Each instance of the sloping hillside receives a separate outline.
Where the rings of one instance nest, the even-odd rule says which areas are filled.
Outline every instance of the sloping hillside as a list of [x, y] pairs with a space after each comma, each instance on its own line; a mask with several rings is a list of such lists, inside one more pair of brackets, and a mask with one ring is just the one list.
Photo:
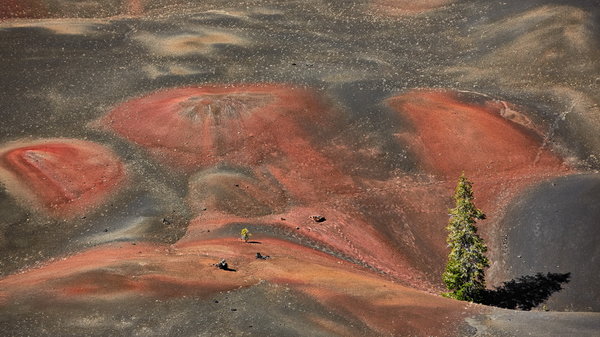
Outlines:
[[[9, 336], [448, 336], [595, 336], [600, 329], [597, 238], [599, 160], [600, 8], [599, 1], [523, 1], [519, 2], [362, 0], [358, 1], [161, 1], [91, 1], [33, 0], [0, 3], [0, 310], [0, 330]], [[445, 299], [441, 278], [447, 255], [445, 228], [455, 182], [463, 171], [474, 183], [476, 205], [488, 215], [478, 228], [489, 245], [488, 301], [506, 309]], [[253, 234], [248, 243], [238, 239], [243, 227]], [[214, 265], [224, 258], [229, 266], [221, 270]]]

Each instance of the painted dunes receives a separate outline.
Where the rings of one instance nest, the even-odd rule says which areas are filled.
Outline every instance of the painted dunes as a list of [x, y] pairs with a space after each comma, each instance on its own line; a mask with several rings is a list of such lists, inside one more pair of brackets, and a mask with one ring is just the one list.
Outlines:
[[314, 95], [306, 90], [278, 85], [256, 85], [252, 86], [212, 86], [169, 89], [125, 102], [114, 109], [98, 123], [125, 138], [147, 149], [162, 161], [189, 171], [211, 166], [219, 162], [226, 162], [236, 165], [256, 165], [275, 160], [280, 156], [298, 157], [310, 150], [306, 143], [313, 125], [332, 123], [334, 117], [330, 108], [326, 106]]
[[[246, 244], [234, 239], [207, 240], [190, 245], [165, 246], [117, 244], [80, 253], [65, 261], [59, 261], [23, 274], [14, 275], [0, 281], [1, 297], [4, 302], [26, 301], [33, 293], [54, 303], [92, 303], [96, 301], [134, 300], [140, 296], [166, 300], [188, 296], [193, 296], [201, 300], [217, 292], [253, 287], [263, 283], [284, 285], [306, 295], [309, 299], [353, 320], [364, 322], [371, 330], [370, 335], [396, 333], [406, 334], [426, 332], [434, 335], [450, 332], [455, 328], [449, 323], [462, 315], [463, 304], [394, 284], [348, 263], [305, 247], [276, 239], [260, 238], [261, 245]], [[236, 272], [219, 270], [211, 264], [224, 257]], [[259, 248], [262, 253], [271, 257], [267, 260], [257, 260], [254, 255]], [[445, 317], [432, 323], [432, 317]], [[468, 313], [477, 312], [478, 308], [471, 308]]]
[[89, 209], [104, 201], [119, 188], [125, 177], [125, 168], [116, 156], [109, 149], [97, 144], [84, 141], [68, 139], [48, 139], [30, 142], [18, 142], [5, 145], [0, 151], [0, 178], [12, 193], [23, 201], [26, 205], [60, 217], [71, 217], [84, 213]]
[[504, 102], [487, 98], [473, 94], [451, 91], [417, 90], [388, 99], [388, 104], [401, 113], [401, 117], [406, 118], [414, 129], [405, 139], [416, 153], [427, 170], [448, 178], [458, 177], [463, 170], [469, 176], [504, 174], [511, 172], [542, 171], [548, 169], [552, 170], [561, 168], [562, 160], [547, 149], [541, 136], [527, 126], [531, 127], [532, 123], [528, 119], [512, 109]]
[[[464, 309], [464, 305], [416, 290], [437, 291], [440, 287], [439, 275], [445, 261], [445, 211], [455, 179], [463, 170], [480, 185], [476, 185], [479, 204], [493, 220], [499, 218], [515, 195], [533, 183], [571, 172], [544, 143], [541, 129], [513, 105], [478, 94], [443, 90], [418, 89], [399, 94], [385, 101], [400, 125], [386, 136], [409, 152], [422, 179], [405, 172], [376, 181], [338, 168], [348, 166], [348, 159], [324, 137], [343, 122], [339, 112], [311, 91], [280, 85], [227, 85], [168, 89], [124, 102], [94, 124], [143, 148], [166, 166], [177, 168], [188, 181], [185, 200], [194, 217], [185, 236], [173, 245], [123, 242], [107, 244], [0, 280], [0, 298], [6, 305], [35, 297], [58, 303], [74, 303], [86, 307], [98, 302], [120, 303], [136, 297], [169, 301], [191, 297], [203, 300], [220, 293], [254, 289], [262, 283], [285, 286], [351, 321], [361, 322], [371, 329], [369, 334], [442, 334], [457, 327], [450, 323], [454, 317], [482, 312], [478, 307]], [[49, 190], [49, 195], [36, 196], [42, 204], [62, 210], [65, 214], [75, 211], [51, 199], [69, 205], [86, 199], [85, 205], [95, 204], [117, 188], [124, 176], [122, 164], [106, 149], [88, 142], [55, 140], [7, 148], [2, 156], [4, 170], [18, 175], [21, 190]], [[246, 244], [236, 239], [242, 227], [251, 227], [257, 243]], [[235, 272], [218, 270], [213, 264], [225, 257]], [[328, 220], [318, 224], [307, 216], [322, 213]], [[66, 183], [50, 189], [47, 177]], [[256, 252], [272, 257], [267, 260], [255, 259]], [[69, 168], [74, 167], [85, 174], [75, 175]]]
[[[478, 205], [485, 210], [492, 219], [497, 219], [503, 212], [511, 198], [531, 184], [553, 177], [569, 174], [573, 171], [544, 142], [541, 130], [515, 107], [505, 102], [493, 99], [474, 93], [468, 93], [445, 90], [415, 90], [388, 99], [387, 103], [399, 113], [399, 117], [407, 122], [412, 130], [396, 134], [398, 140], [405, 144], [419, 157], [419, 165], [427, 172], [446, 182], [448, 190], [452, 190], [455, 178], [464, 172], [477, 184]], [[437, 223], [445, 221], [440, 217]]]

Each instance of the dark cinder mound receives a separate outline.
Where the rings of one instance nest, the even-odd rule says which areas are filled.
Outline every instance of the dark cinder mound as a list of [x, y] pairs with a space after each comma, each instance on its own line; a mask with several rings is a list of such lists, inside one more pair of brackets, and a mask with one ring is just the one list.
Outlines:
[[563, 274], [570, 273], [571, 281], [563, 286], [564, 290], [554, 293], [546, 305], [552, 310], [600, 311], [600, 285], [597, 281], [600, 270], [600, 247], [597, 241], [600, 236], [600, 174], [577, 175], [560, 178], [540, 184], [524, 194], [510, 207], [503, 222], [505, 227], [505, 245], [502, 259], [506, 266], [503, 273], [507, 280], [537, 273], [556, 273]]
[[526, 312], [498, 309], [494, 309], [492, 312], [466, 319], [467, 323], [464, 328], [460, 333], [461, 336], [504, 336], [509, 337], [518, 336], [553, 337], [576, 336], [580, 337], [597, 336], [600, 328], [600, 315], [597, 313], [567, 313], [545, 312]]
[[73, 302], [54, 307], [43, 305], [31, 311], [7, 310], [0, 312], [0, 330], [3, 336], [169, 336], [177, 337], [192, 336], [333, 336], [337, 335], [354, 336], [377, 336], [378, 334], [359, 321], [349, 319], [330, 311], [307, 296], [282, 286], [263, 283], [254, 287], [216, 294], [213, 298], [185, 298], [162, 300], [137, 299], [116, 306], [108, 303], [95, 303], [91, 305]]
[[241, 169], [236, 170], [230, 169], [210, 169], [201, 172], [191, 178], [189, 185], [189, 193], [187, 198], [192, 210], [198, 213], [207, 208], [241, 216], [259, 216], [282, 212], [287, 205], [287, 198], [284, 191], [275, 179], [267, 174], [256, 175]]

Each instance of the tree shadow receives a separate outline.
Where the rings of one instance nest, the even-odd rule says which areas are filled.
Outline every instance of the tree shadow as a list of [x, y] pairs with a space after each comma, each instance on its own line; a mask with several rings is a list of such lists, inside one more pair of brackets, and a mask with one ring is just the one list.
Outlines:
[[504, 282], [502, 286], [498, 287], [494, 290], [485, 290], [483, 294], [481, 304], [510, 309], [531, 310], [547, 300], [555, 292], [562, 290], [562, 284], [567, 284], [570, 280], [571, 273], [548, 273], [545, 275], [541, 273], [536, 273], [538, 274], [519, 277], [510, 281]]

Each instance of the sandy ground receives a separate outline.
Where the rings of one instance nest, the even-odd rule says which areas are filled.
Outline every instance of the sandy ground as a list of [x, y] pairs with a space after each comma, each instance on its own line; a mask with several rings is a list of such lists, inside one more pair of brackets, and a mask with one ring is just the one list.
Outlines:
[[[95, 1], [29, 0], [0, 3], [0, 112], [0, 329], [10, 335], [221, 336], [241, 335], [272, 336], [594, 336], [599, 331], [597, 269], [597, 171], [600, 167], [599, 118], [598, 1], [525, 1], [517, 3], [492, 3], [485, 1], [252, 1], [236, 3], [147, 0], [99, 2]], [[445, 227], [455, 180], [463, 171], [473, 180], [477, 204], [488, 216], [478, 227], [490, 246], [489, 287], [536, 273], [570, 273], [570, 281], [531, 312], [499, 309], [444, 299], [441, 277], [446, 258]], [[238, 240], [240, 230], [247, 227], [254, 235], [248, 244]], [[234, 271], [217, 270], [213, 264], [225, 257]], [[265, 260], [255, 258], [257, 252], [271, 257]]]

